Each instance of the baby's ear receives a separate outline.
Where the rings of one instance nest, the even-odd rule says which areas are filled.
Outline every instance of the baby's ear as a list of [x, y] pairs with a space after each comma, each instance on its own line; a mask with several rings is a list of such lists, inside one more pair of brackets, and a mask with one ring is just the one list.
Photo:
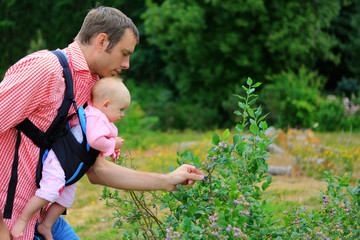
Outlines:
[[109, 103], [110, 105], [110, 100], [107, 100], [103, 102], [103, 107], [108, 107]]

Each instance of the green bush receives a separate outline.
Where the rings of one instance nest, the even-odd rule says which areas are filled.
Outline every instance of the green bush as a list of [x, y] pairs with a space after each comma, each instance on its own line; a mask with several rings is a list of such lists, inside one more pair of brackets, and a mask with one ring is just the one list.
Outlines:
[[119, 195], [118, 191], [112, 193], [108, 188], [104, 188], [102, 197], [115, 208], [114, 215], [116, 219], [114, 227], [124, 228], [123, 239], [201, 239], [303, 239], [360, 239], [360, 223], [358, 215], [360, 208], [360, 179], [355, 187], [349, 185], [350, 178], [346, 174], [342, 178], [335, 176], [330, 172], [326, 172], [327, 191], [323, 192], [319, 197], [321, 204], [320, 208], [309, 211], [304, 207], [295, 204], [279, 218], [268, 211], [267, 207], [270, 200], [265, 198], [264, 193], [273, 180], [267, 173], [268, 169], [267, 160], [269, 155], [265, 148], [273, 141], [264, 135], [267, 126], [261, 107], [253, 107], [258, 97], [252, 93], [259, 84], [252, 84], [252, 79], [247, 80], [248, 87], [243, 87], [246, 92], [246, 97], [238, 96], [240, 110], [234, 113], [242, 118], [240, 122], [236, 127], [236, 132], [231, 139], [229, 130], [225, 130], [221, 136], [214, 134], [206, 159], [201, 159], [190, 152], [178, 153], [178, 165], [185, 163], [195, 165], [207, 174], [205, 180], [186, 190], [179, 184], [177, 192], [153, 192], [149, 193], [129, 191], [129, 195]]
[[121, 135], [125, 133], [129, 135], [133, 134], [137, 134], [150, 130], [157, 124], [158, 120], [158, 118], [153, 116], [146, 115], [144, 111], [136, 100], [132, 100], [132, 101], [129, 107], [125, 112], [125, 117], [124, 117], [119, 121], [115, 123], [115, 124], [118, 129], [120, 135]]
[[342, 128], [347, 131], [360, 131], [360, 111], [356, 111], [354, 114], [344, 119], [344, 121], [342, 123]]
[[312, 127], [316, 120], [317, 105], [321, 90], [324, 84], [324, 77], [318, 76], [316, 72], [311, 72], [302, 66], [298, 72], [289, 71], [287, 72], [281, 72], [280, 74], [268, 77], [271, 83], [266, 85], [262, 90], [261, 98], [265, 109], [271, 113], [269, 119], [271, 123], [278, 127], [283, 128], [291, 127], [304, 128]]
[[340, 98], [339, 98], [335, 96], [329, 96], [325, 98], [320, 100], [318, 104], [318, 110], [316, 115], [316, 119], [318, 123], [318, 128], [317, 126], [316, 130], [321, 131], [336, 131], [341, 130], [343, 126], [342, 122], [344, 121], [345, 115], [345, 111], [344, 106]]

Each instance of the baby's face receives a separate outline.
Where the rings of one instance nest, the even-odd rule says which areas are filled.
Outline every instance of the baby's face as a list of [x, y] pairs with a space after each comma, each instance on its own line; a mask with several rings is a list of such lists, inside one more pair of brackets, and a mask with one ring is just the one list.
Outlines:
[[121, 119], [124, 115], [124, 111], [129, 107], [130, 103], [130, 98], [128, 95], [124, 94], [120, 94], [120, 95], [112, 99], [105, 109], [103, 110], [104, 114], [105, 114], [110, 122], [115, 122]]

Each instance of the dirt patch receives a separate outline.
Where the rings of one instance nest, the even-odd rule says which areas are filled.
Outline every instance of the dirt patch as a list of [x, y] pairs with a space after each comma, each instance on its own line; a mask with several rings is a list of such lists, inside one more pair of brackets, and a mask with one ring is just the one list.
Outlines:
[[313, 178], [305, 177], [301, 176], [297, 177], [277, 176], [272, 176], [273, 180], [271, 186], [268, 191], [269, 193], [273, 193], [281, 195], [282, 200], [295, 202], [305, 204], [312, 199], [321, 197], [319, 192], [322, 190], [326, 190], [327, 185], [326, 182], [317, 180]]

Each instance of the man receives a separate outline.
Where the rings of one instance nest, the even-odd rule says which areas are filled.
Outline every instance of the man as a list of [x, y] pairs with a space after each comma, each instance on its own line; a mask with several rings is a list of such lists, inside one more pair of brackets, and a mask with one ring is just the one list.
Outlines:
[[[56, 56], [47, 50], [43, 50], [32, 54], [23, 58], [9, 69], [0, 85], [0, 201], [2, 213], [7, 199], [9, 182], [11, 177], [11, 170], [14, 157], [17, 134], [16, 125], [27, 118], [43, 131], [47, 130], [57, 113], [58, 109], [62, 102], [65, 84], [62, 74], [62, 68]], [[139, 33], [132, 21], [117, 9], [106, 7], [97, 7], [88, 13], [80, 30], [73, 43], [63, 50], [67, 57], [72, 74], [74, 85], [74, 95], [78, 106], [82, 105], [89, 100], [90, 89], [99, 78], [118, 74], [123, 69], [129, 69], [129, 59], [139, 39]], [[203, 180], [203, 173], [192, 166], [184, 165], [174, 171], [167, 174], [162, 174], [136, 171], [116, 165], [99, 156], [87, 174], [91, 183], [103, 185], [119, 189], [134, 190], [160, 190], [175, 191], [177, 184], [191, 185], [197, 180]], [[36, 189], [35, 178], [39, 155], [39, 150], [28, 137], [21, 133], [21, 142], [19, 149], [18, 179], [13, 204], [11, 219], [6, 219], [0, 216], [0, 233], [1, 239], [10, 239], [9, 231], [29, 199], [33, 196]], [[53, 233], [54, 239], [79, 239], [71, 228], [63, 219], [59, 219], [54, 225], [55, 229]], [[33, 239], [36, 220], [41, 216], [39, 212], [29, 223], [22, 239]], [[75, 110], [71, 109], [70, 114]]]

